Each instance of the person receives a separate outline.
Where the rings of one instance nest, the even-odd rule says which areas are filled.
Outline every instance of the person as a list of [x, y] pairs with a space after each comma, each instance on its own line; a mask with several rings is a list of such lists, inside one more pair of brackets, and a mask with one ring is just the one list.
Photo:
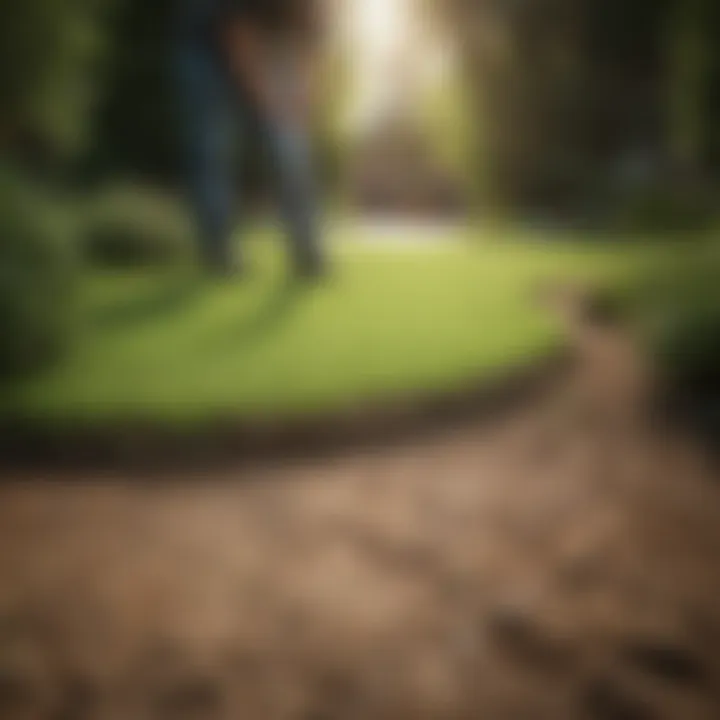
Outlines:
[[181, 103], [186, 168], [192, 205], [197, 220], [202, 258], [210, 270], [221, 273], [242, 272], [245, 264], [232, 243], [236, 196], [233, 171], [237, 156], [234, 146], [238, 126], [247, 147], [251, 128], [259, 129], [266, 143], [283, 219], [289, 236], [291, 256], [296, 273], [306, 277], [319, 277], [324, 269], [319, 237], [318, 194], [313, 173], [309, 134], [313, 58], [317, 24], [311, 0], [180, 0], [176, 37], [176, 70]]

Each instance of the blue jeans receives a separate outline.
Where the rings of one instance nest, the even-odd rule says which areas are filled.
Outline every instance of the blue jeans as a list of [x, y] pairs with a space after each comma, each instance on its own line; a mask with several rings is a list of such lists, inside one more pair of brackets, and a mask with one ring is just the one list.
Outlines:
[[225, 265], [231, 261], [231, 244], [236, 203], [234, 168], [237, 157], [235, 141], [239, 128], [246, 143], [251, 127], [258, 128], [267, 146], [284, 222], [288, 230], [294, 262], [302, 268], [315, 267], [320, 263], [317, 198], [309, 138], [303, 127], [288, 120], [271, 120], [262, 116], [234, 87], [220, 65], [206, 48], [188, 42], [179, 46], [176, 58], [176, 71], [181, 104], [181, 116], [184, 133], [185, 167], [192, 204], [198, 222], [202, 255], [211, 265]]

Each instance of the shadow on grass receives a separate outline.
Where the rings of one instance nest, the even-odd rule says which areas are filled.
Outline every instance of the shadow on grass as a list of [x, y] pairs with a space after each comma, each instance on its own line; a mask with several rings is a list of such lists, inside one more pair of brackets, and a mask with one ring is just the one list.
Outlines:
[[[90, 313], [89, 324], [100, 333], [110, 333], [121, 331], [176, 315], [189, 308], [214, 286], [210, 280], [200, 277], [186, 278], [163, 283], [150, 291], [97, 308]], [[252, 312], [239, 317], [238, 323], [227, 328], [227, 346], [235, 348], [268, 335], [286, 319], [301, 300], [312, 288], [300, 280], [289, 279], [273, 287], [264, 297], [260, 305]]]
[[188, 307], [201, 296], [209, 285], [200, 277], [178, 279], [171, 283], [164, 283], [150, 292], [99, 308], [92, 312], [89, 321], [92, 327], [101, 332], [112, 332], [159, 319], [174, 314]]
[[276, 286], [266, 295], [261, 304], [254, 312], [237, 323], [224, 328], [222, 337], [217, 345], [213, 346], [213, 351], [218, 351], [218, 344], [221, 349], [236, 350], [243, 347], [247, 348], [267, 337], [289, 320], [293, 313], [299, 306], [303, 298], [313, 289], [301, 280], [289, 279]]

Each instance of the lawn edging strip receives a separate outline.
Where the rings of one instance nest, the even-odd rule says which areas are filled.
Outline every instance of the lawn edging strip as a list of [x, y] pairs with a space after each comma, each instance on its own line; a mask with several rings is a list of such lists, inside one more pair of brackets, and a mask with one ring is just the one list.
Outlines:
[[458, 390], [361, 405], [342, 411], [329, 412], [307, 417], [281, 418], [256, 421], [221, 418], [198, 427], [178, 428], [150, 422], [126, 422], [119, 424], [81, 422], [50, 426], [16, 417], [0, 420], [0, 476], [19, 469], [35, 471], [93, 470], [100, 471], [177, 471], [203, 469], [218, 465], [234, 465], [324, 456], [416, 439], [426, 433], [451, 429], [459, 422], [492, 420], [551, 387], [566, 374], [575, 357], [568, 347], [563, 347], [534, 362]]

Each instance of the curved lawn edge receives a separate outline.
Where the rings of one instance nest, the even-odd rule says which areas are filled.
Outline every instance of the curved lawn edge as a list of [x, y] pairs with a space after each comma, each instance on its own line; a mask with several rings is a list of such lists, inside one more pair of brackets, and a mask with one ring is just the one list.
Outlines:
[[76, 422], [71, 425], [41, 425], [15, 418], [0, 421], [0, 476], [9, 471], [94, 471], [169, 472], [203, 470], [216, 466], [253, 464], [302, 459], [350, 452], [419, 438], [425, 433], [447, 430], [464, 421], [488, 421], [499, 417], [555, 385], [571, 367], [574, 357], [569, 347], [562, 346], [533, 361], [451, 391], [429, 393], [307, 416], [260, 420], [224, 418], [193, 428], [172, 427], [151, 422], [100, 425], [95, 422]]

